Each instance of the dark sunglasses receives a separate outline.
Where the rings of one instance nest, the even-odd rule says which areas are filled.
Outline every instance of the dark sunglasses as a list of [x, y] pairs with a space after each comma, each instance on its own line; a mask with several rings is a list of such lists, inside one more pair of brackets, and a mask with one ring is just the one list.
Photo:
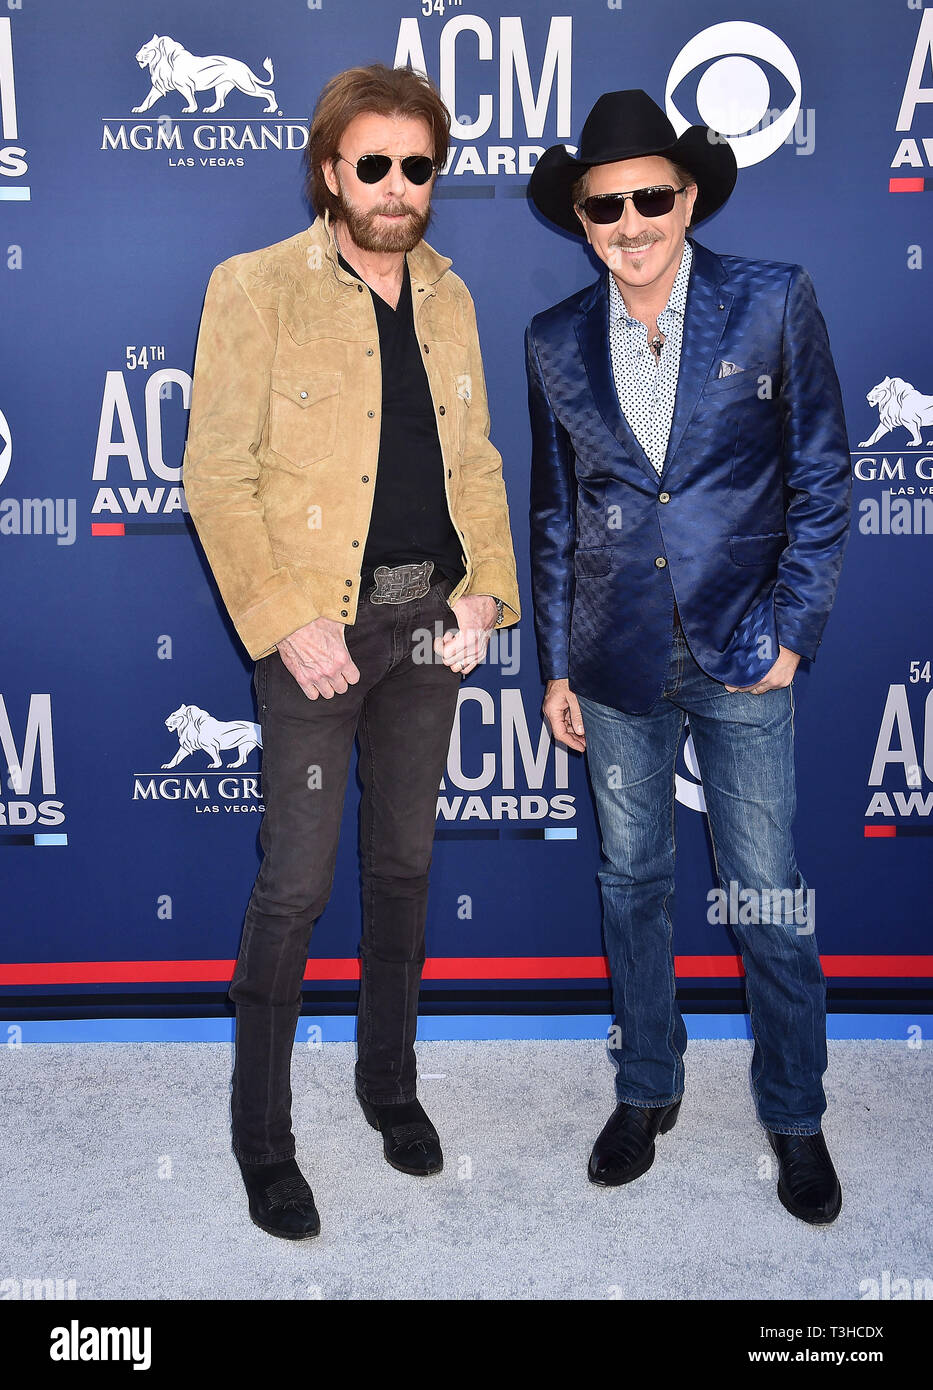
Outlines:
[[399, 160], [402, 173], [409, 182], [416, 185], [425, 185], [433, 175], [436, 166], [430, 157], [413, 155], [402, 157], [393, 157], [383, 154], [365, 154], [355, 164], [338, 155], [339, 159], [351, 164], [361, 182], [367, 184], [375, 184], [384, 179], [389, 172], [395, 159]]
[[637, 213], [645, 218], [655, 218], [669, 213], [673, 208], [676, 195], [684, 191], [690, 184], [677, 189], [667, 186], [656, 186], [640, 189], [628, 194], [614, 193], [589, 196], [579, 205], [592, 223], [608, 225], [619, 221], [624, 214], [625, 202], [630, 199]]

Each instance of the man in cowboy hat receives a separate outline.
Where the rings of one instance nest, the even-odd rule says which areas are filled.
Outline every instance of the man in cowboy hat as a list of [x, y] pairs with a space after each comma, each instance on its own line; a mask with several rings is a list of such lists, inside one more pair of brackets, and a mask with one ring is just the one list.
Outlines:
[[557, 145], [541, 156], [528, 187], [534, 206], [559, 228], [585, 239], [608, 269], [595, 283], [532, 319], [526, 338], [533, 439], [531, 545], [534, 610], [547, 718], [555, 738], [586, 755], [601, 827], [603, 921], [616, 1016], [610, 1038], [618, 1105], [593, 1147], [588, 1170], [592, 1182], [614, 1186], [640, 1177], [654, 1160], [656, 1136], [675, 1125], [683, 1092], [686, 1030], [676, 1002], [671, 940], [675, 756], [687, 716], [705, 795], [721, 898], [729, 903], [728, 919], [741, 947], [755, 1043], [750, 1077], [759, 1115], [779, 1163], [778, 1195], [786, 1208], [805, 1222], [830, 1223], [841, 1208], [841, 1189], [824, 1141], [825, 987], [806, 888], [794, 852], [793, 676], [801, 658], [813, 661], [836, 591], [846, 541], [851, 484], [843, 409], [825, 326], [806, 270], [796, 265], [715, 255], [685, 233], [724, 204], [736, 183], [736, 160], [726, 140], [700, 125], [677, 137], [661, 109], [641, 90], [600, 96], [584, 125], [577, 159]]

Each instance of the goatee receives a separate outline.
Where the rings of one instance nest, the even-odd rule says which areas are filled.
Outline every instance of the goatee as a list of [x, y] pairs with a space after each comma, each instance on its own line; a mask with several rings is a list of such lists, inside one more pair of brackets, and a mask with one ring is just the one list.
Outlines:
[[[349, 202], [341, 190], [337, 215], [344, 222], [352, 240], [361, 250], [378, 253], [411, 251], [423, 237], [432, 217], [432, 210], [430, 204], [422, 213], [403, 202], [393, 203], [386, 202], [366, 213], [362, 213]], [[377, 220], [380, 214], [405, 215], [399, 222], [386, 223]]]

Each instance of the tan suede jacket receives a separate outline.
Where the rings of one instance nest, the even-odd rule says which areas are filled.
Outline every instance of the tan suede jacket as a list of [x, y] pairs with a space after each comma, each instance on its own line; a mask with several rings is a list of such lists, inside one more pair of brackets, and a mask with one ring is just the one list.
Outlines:
[[[378, 330], [370, 293], [339, 266], [328, 216], [298, 234], [268, 247], [228, 258], [213, 270], [207, 288], [196, 353], [183, 472], [186, 501], [227, 609], [251, 658], [271, 653], [277, 642], [320, 615], [352, 624], [356, 618], [361, 564], [373, 502], [381, 424], [381, 370]], [[464, 284], [449, 268], [451, 262], [422, 241], [408, 256], [415, 326], [436, 411], [449, 511], [462, 545], [466, 574], [448, 596], [448, 605], [467, 594], [489, 594], [504, 601], [504, 627], [521, 616], [501, 457], [488, 438], [489, 416], [473, 301]]]

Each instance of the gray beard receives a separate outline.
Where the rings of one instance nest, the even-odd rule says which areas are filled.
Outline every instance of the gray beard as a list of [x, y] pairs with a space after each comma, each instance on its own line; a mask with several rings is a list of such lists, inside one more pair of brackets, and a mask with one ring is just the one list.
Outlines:
[[380, 208], [363, 215], [349, 203], [341, 191], [337, 216], [344, 222], [352, 241], [362, 250], [376, 253], [412, 251], [423, 237], [432, 217], [431, 204], [422, 214], [404, 204], [399, 205], [401, 209], [409, 214], [405, 221], [395, 225], [376, 226], [376, 221]]

